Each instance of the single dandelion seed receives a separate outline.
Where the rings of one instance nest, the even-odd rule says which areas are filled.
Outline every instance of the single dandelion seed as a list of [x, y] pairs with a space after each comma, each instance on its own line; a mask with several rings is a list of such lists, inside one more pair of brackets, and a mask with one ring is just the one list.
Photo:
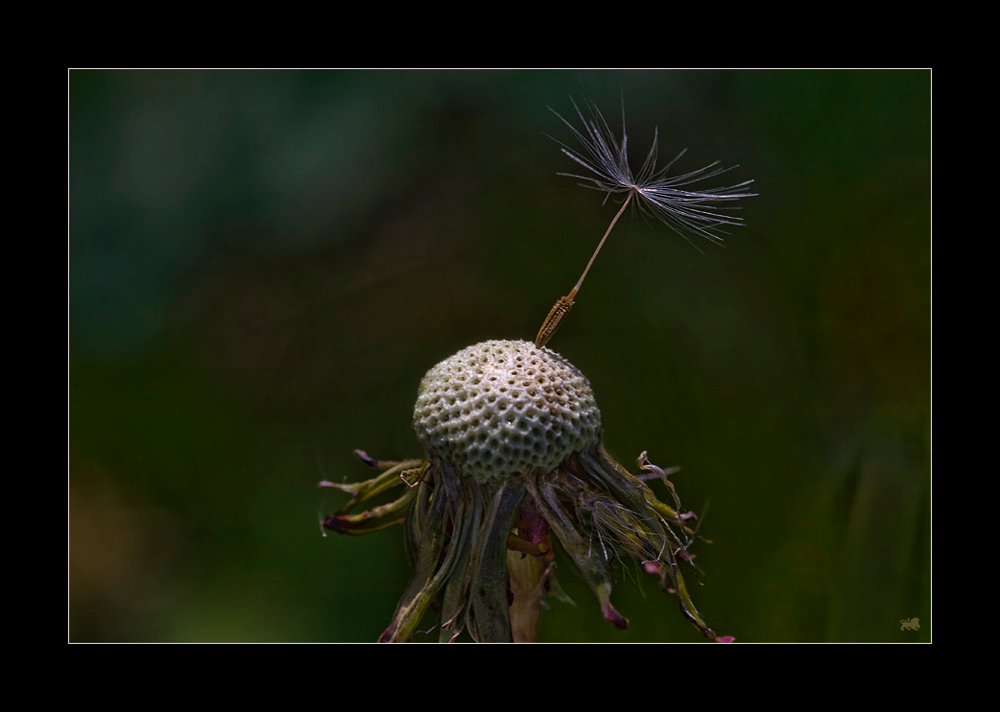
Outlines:
[[601, 113], [593, 103], [587, 103], [591, 118], [587, 119], [578, 105], [570, 99], [583, 127], [582, 131], [553, 110], [554, 114], [568, 127], [582, 148], [574, 150], [562, 143], [562, 152], [586, 169], [588, 174], [558, 173], [582, 181], [582, 186], [606, 193], [605, 201], [613, 195], [625, 194], [625, 199], [601, 239], [573, 289], [557, 301], [545, 319], [536, 337], [536, 346], [542, 347], [549, 341], [574, 304], [574, 300], [596, 258], [618, 220], [630, 203], [669, 226], [698, 249], [691, 237], [701, 237], [721, 244], [725, 226], [741, 226], [742, 219], [727, 212], [740, 209], [726, 204], [757, 195], [745, 189], [754, 181], [748, 180], [735, 185], [691, 190], [685, 188], [723, 174], [732, 169], [721, 167], [719, 160], [696, 171], [678, 175], [669, 175], [669, 171], [685, 153], [686, 148], [662, 168], [657, 169], [658, 151], [658, 127], [654, 132], [652, 145], [639, 171], [633, 173], [628, 157], [623, 101], [622, 114], [622, 135], [620, 143]]

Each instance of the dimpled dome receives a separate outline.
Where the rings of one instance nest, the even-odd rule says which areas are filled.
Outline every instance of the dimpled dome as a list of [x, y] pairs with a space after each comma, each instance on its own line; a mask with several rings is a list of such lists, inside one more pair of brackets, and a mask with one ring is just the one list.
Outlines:
[[553, 351], [524, 341], [488, 341], [464, 349], [429, 370], [420, 384], [414, 415], [414, 429], [428, 453], [439, 456], [455, 467], [458, 473], [481, 481], [522, 473], [534, 468], [553, 469], [571, 454], [598, 443], [601, 425], [600, 415], [589, 382], [578, 370]]

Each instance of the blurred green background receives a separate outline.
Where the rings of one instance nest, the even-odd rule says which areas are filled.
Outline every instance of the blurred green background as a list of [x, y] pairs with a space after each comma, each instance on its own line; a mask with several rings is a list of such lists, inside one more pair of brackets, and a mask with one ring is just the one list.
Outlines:
[[[715, 543], [695, 550], [706, 577], [691, 593], [712, 628], [739, 641], [928, 641], [930, 633], [930, 71], [70, 71], [69, 76], [70, 173], [69, 434], [69, 639], [76, 641], [374, 641], [385, 627], [409, 575], [399, 527], [358, 538], [320, 535], [319, 517], [336, 509], [344, 496], [316, 489], [319, 479], [356, 480], [372, 475], [351, 453], [355, 447], [387, 460], [421, 455], [410, 421], [418, 383], [425, 370], [462, 347], [490, 338], [532, 338], [554, 299], [569, 291], [616, 208], [557, 172], [577, 169], [552, 139], [572, 140], [548, 106], [568, 117], [585, 93], [620, 130], [622, 95], [635, 166], [659, 128], [661, 159], [689, 149], [675, 168], [685, 172], [721, 159], [733, 183], [752, 178], [759, 196], [743, 202], [745, 223], [719, 248], [703, 241], [697, 248], [640, 215], [620, 222], [552, 346], [588, 375], [601, 406], [608, 450], [630, 465], [644, 449], [659, 466], [680, 465], [673, 479], [686, 506], [705, 513], [701, 532]], [[612, 600], [632, 624], [624, 633], [607, 624], [570, 561], [563, 561], [558, 577], [576, 606], [554, 602], [541, 623], [545, 641], [700, 641], [652, 577], [621, 568]], [[900, 621], [915, 617], [920, 631], [900, 631]]]

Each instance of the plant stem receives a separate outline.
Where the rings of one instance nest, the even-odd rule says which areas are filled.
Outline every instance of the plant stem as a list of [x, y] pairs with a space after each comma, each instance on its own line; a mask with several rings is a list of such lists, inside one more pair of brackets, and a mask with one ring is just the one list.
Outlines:
[[527, 555], [516, 551], [507, 551], [507, 566], [511, 590], [515, 596], [510, 607], [510, 622], [514, 643], [537, 642], [539, 633], [539, 622], [544, 596], [544, 579], [547, 572], [549, 562], [544, 558]]

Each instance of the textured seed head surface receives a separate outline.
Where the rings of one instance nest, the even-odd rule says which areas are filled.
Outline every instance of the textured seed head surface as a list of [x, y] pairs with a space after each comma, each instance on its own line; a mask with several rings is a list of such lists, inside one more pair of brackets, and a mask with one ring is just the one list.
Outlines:
[[600, 413], [588, 381], [578, 370], [555, 352], [524, 341], [488, 341], [464, 349], [429, 370], [420, 384], [414, 415], [414, 428], [425, 449], [449, 462], [460, 474], [482, 482], [523, 473], [534, 468], [553, 469], [573, 453], [594, 445], [599, 441], [601, 425]]

